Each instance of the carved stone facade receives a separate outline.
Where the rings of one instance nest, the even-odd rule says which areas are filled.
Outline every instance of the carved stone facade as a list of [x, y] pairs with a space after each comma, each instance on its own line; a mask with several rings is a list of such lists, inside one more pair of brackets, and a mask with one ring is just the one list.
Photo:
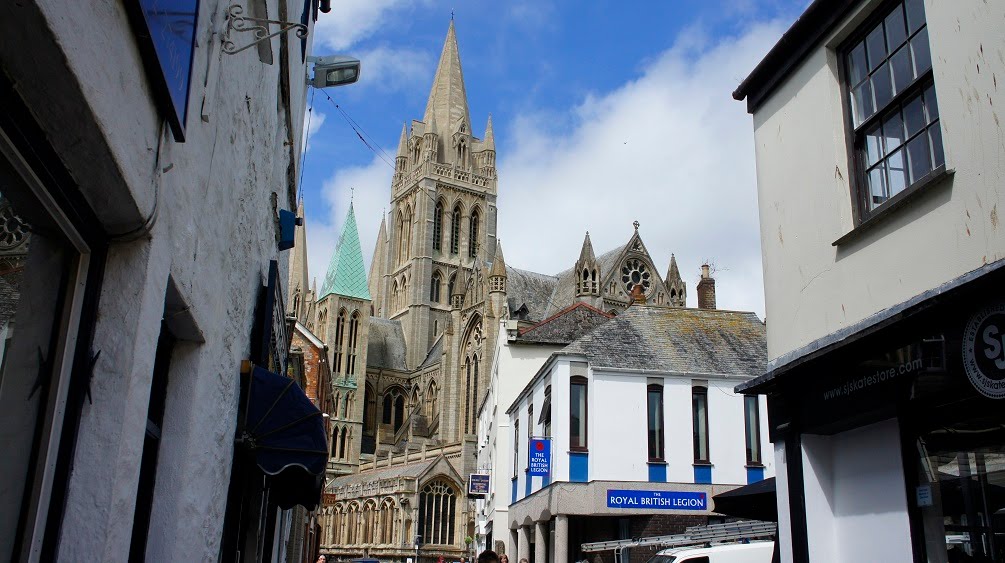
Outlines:
[[466, 496], [467, 476], [476, 470], [478, 410], [486, 395], [500, 319], [515, 319], [525, 324], [542, 320], [579, 301], [616, 314], [629, 306], [632, 287], [638, 285], [653, 305], [685, 306], [685, 286], [673, 261], [666, 280], [661, 279], [636, 229], [628, 243], [597, 258], [588, 235], [576, 266], [552, 277], [507, 267], [496, 234], [497, 208], [496, 152], [490, 116], [482, 139], [473, 135], [454, 27], [451, 21], [423, 118], [401, 128], [388, 212], [381, 222], [368, 277], [361, 270], [355, 219], [352, 207], [320, 292], [307, 276], [306, 237], [298, 232], [290, 270], [290, 303], [299, 321], [327, 344], [333, 379], [331, 420], [333, 453], [323, 506], [319, 511], [323, 553], [336, 560], [365, 557], [398, 562], [413, 556], [426, 563], [443, 556], [449, 560], [473, 556], [465, 539], [475, 537], [475, 506]]

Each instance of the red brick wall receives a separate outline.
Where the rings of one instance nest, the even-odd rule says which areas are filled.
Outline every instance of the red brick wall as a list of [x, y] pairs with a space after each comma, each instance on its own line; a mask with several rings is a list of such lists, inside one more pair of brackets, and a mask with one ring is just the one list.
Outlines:
[[303, 352], [304, 360], [304, 372], [306, 383], [305, 393], [318, 407], [324, 410], [323, 405], [319, 402], [326, 400], [327, 396], [319, 396], [319, 391], [324, 393], [325, 387], [324, 382], [319, 382], [320, 366], [323, 351], [317, 348], [307, 339], [297, 332], [293, 332], [292, 347], [300, 348]]

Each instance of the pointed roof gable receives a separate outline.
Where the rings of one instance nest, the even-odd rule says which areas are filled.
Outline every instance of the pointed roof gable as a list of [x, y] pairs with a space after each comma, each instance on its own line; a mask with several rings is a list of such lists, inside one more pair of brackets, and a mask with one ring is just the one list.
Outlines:
[[681, 279], [680, 273], [678, 267], [674, 254], [672, 253], [670, 262], [667, 274], [667, 280]]
[[595, 262], [595, 256], [588, 230], [586, 233], [578, 262], [580, 264]]
[[297, 217], [301, 219], [301, 224], [295, 226], [294, 243], [294, 252], [289, 277], [289, 286], [291, 291], [296, 291], [298, 288], [302, 293], [306, 293], [308, 289], [307, 285], [309, 280], [308, 269], [305, 210], [303, 200], [298, 204]]
[[491, 269], [489, 273], [489, 277], [506, 277], [506, 268], [502, 250], [501, 241], [497, 240], [495, 253]]
[[486, 127], [485, 133], [485, 137], [483, 143], [486, 150], [495, 150], [494, 137], [492, 118], [491, 114], [489, 114]]
[[398, 148], [397, 157], [407, 157], [407, 127], [405, 123], [403, 123], [402, 129], [399, 140]]
[[350, 202], [350, 207], [336, 249], [332, 256], [322, 288], [319, 300], [331, 294], [336, 294], [359, 299], [367, 300], [371, 299], [368, 287], [353, 206]]
[[471, 124], [453, 19], [451, 20], [426, 107], [423, 121], [428, 124], [436, 123], [436, 126], [445, 127], [448, 134], [453, 133], [459, 122], [463, 120], [470, 128]]
[[[377, 238], [372, 258], [368, 279], [369, 279], [368, 288], [371, 296], [379, 296], [379, 285], [380, 281], [383, 276], [383, 268], [385, 257], [385, 250], [387, 241], [386, 226], [386, 216], [382, 216], [381, 224], [378, 231]], [[379, 299], [376, 306], [380, 306]]]

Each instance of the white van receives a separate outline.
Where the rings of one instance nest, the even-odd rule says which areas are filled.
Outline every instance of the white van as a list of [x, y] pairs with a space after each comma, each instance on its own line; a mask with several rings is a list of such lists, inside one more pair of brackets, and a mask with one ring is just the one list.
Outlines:
[[672, 548], [661, 551], [651, 558], [647, 563], [771, 563], [774, 547], [774, 541], [755, 541], [744, 544], [727, 544], [708, 547], [694, 547]]

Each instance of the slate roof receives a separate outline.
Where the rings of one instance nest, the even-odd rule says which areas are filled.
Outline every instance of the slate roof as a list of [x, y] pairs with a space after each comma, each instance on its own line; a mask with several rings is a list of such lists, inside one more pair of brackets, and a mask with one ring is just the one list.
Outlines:
[[330, 262], [329, 266], [318, 300], [332, 294], [336, 294], [366, 300], [372, 300], [369, 292], [353, 206], [350, 202], [349, 210], [337, 245]]
[[[545, 313], [550, 309], [549, 300], [558, 282], [557, 277], [518, 269], [506, 266], [507, 282], [507, 299], [510, 312], [515, 312], [524, 304], [529, 311], [529, 320], [542, 320], [549, 316]], [[567, 302], [563, 305], [567, 305], [571, 302]]]
[[[383, 479], [397, 477], [405, 477], [416, 478], [423, 474], [438, 458], [433, 458], [425, 461], [415, 462], [404, 465], [398, 465], [390, 467], [385, 467], [376, 469], [362, 473], [338, 476], [331, 480], [327, 486], [328, 491], [332, 491], [337, 487], [357, 482], [370, 481], [377, 479]], [[386, 463], [386, 460], [378, 460], [378, 464], [382, 461]]]
[[367, 367], [371, 367], [403, 371], [407, 370], [405, 359], [406, 355], [406, 346], [402, 328], [399, 321], [371, 317], [369, 324], [367, 355]]
[[549, 344], [566, 345], [613, 318], [612, 316], [583, 302], [577, 302], [543, 321], [520, 332], [517, 341], [538, 344]]
[[585, 356], [594, 366], [695, 374], [732, 374], [754, 377], [764, 373], [767, 363], [765, 326], [755, 313], [685, 308], [674, 308], [633, 305], [620, 315], [581, 337], [562, 350], [560, 354]]
[[420, 365], [418, 369], [423, 369], [440, 362], [442, 358], [443, 350], [443, 334], [441, 334], [434, 342], [425, 359]]
[[[558, 274], [554, 292], [549, 299], [549, 307], [545, 315], [549, 317], [559, 312], [562, 308], [566, 307], [576, 299], [576, 273], [573, 267]], [[613, 249], [603, 254], [597, 258], [601, 279], [605, 279], [615, 269], [618, 259], [626, 248], [627, 244]]]

